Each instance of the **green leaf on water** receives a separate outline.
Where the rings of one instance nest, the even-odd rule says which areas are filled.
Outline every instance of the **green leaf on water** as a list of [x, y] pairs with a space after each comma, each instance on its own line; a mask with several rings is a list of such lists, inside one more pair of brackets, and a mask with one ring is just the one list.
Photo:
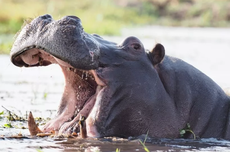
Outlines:
[[145, 143], [147, 139], [149, 131], [148, 131], [145, 137], [144, 141], [143, 143], [140, 139], [139, 141], [143, 147], [143, 148], [146, 152], [150, 152], [148, 148], [146, 147]]
[[0, 119], [3, 119], [4, 115], [4, 111], [0, 112]]
[[180, 132], [181, 137], [185, 137], [183, 136], [188, 132], [192, 134], [193, 136], [194, 141], [196, 139], [196, 135], [195, 134], [191, 128], [189, 123], [187, 123], [185, 128], [181, 129]]
[[43, 96], [43, 100], [44, 98], [46, 101], [48, 94], [47, 92], [44, 92]]
[[187, 132], [183, 129], [181, 130], [180, 131], [180, 135], [182, 136]]
[[146, 152], [150, 152], [148, 148], [146, 147], [145, 143], [143, 143], [140, 139], [139, 141], [143, 147], [143, 148]]
[[6, 128], [12, 128], [14, 127], [10, 124], [12, 123], [9, 123], [2, 125]]
[[120, 152], [120, 149], [118, 148], [117, 147], [116, 152]]
[[44, 152], [40, 149], [36, 149], [37, 152]]

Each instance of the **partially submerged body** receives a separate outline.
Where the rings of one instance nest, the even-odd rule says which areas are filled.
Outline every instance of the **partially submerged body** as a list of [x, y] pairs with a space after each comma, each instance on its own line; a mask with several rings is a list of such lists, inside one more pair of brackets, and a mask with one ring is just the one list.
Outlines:
[[[229, 113], [230, 99], [219, 86], [208, 77], [192, 66], [177, 58], [166, 56], [164, 48], [161, 44], [157, 44], [151, 51], [146, 51], [143, 45], [139, 39], [134, 37], [129, 37], [119, 44], [105, 40], [97, 35], [91, 35], [84, 32], [81, 25], [79, 18], [72, 16], [65, 17], [55, 22], [48, 14], [35, 19], [29, 24], [24, 27], [17, 38], [11, 51], [11, 59], [14, 64], [18, 66], [45, 66], [51, 64], [59, 64], [65, 76], [65, 87], [56, 118], [47, 123], [43, 129], [43, 132], [57, 131], [61, 134], [63, 133], [70, 134], [74, 132], [79, 132], [80, 126], [79, 124], [80, 116], [84, 116], [86, 119], [85, 123], [87, 135], [91, 137], [98, 137], [113, 136], [122, 137], [137, 136], [148, 133], [151, 137], [168, 138], [176, 138], [180, 137], [180, 129], [185, 128], [188, 123], [196, 135], [200, 137], [210, 137], [230, 139], [229, 128]], [[191, 134], [186, 134], [186, 137], [191, 137]]]

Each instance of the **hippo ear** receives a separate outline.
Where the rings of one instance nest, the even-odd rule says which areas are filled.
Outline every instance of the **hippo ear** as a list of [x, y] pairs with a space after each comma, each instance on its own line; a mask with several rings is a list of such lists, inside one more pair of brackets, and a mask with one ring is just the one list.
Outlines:
[[149, 52], [148, 56], [151, 61], [153, 64], [154, 65], [155, 65], [161, 62], [163, 59], [165, 55], [165, 50], [163, 45], [158, 43], [159, 44], [156, 44], [154, 48], [153, 47], [152, 51]]

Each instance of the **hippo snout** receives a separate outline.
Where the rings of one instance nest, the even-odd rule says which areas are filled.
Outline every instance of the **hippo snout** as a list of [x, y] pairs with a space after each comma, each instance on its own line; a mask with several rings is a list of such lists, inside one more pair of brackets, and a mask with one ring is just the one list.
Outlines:
[[[33, 21], [25, 25], [17, 37], [11, 50], [11, 60], [15, 65], [20, 66], [36, 66], [41, 60], [44, 61], [44, 59], [39, 55], [44, 51], [50, 54], [54, 57], [63, 61], [76, 68], [83, 69], [94, 69], [98, 67], [99, 62], [98, 60], [100, 52], [99, 45], [92, 35], [85, 33], [81, 24], [81, 20], [75, 16], [66, 16], [61, 19], [56, 21], [52, 19], [51, 15], [44, 15], [34, 19]], [[21, 57], [28, 51], [30, 51], [31, 58], [27, 64]], [[31, 50], [37, 52], [39, 53], [31, 53]], [[38, 64], [41, 65], [48, 65], [46, 64]]]

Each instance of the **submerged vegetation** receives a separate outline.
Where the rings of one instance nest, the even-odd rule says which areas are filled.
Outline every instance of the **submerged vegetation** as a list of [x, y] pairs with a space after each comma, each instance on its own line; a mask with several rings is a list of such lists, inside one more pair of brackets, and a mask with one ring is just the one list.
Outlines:
[[24, 21], [29, 18], [34, 18], [40, 15], [47, 14], [51, 14], [55, 19], [59, 19], [64, 16], [69, 15], [75, 15], [81, 18], [83, 26], [88, 33], [97, 33], [103, 35], [120, 35], [120, 28], [126, 27], [146, 25], [182, 26], [217, 27], [228, 27], [230, 24], [230, 14], [228, 10], [230, 9], [230, 2], [227, 0], [221, 0], [217, 1], [211, 0], [137, 0], [93, 0], [95, 1], [87, 0], [82, 1], [70, 0], [66, 1], [62, 0], [21, 0], [0, 0], [0, 53], [9, 53], [10, 48], [13, 40], [11, 35], [10, 40], [4, 37], [4, 34], [15, 34], [21, 27]]
[[187, 133], [191, 133], [193, 136], [194, 141], [196, 138], [197, 138], [195, 134], [191, 128], [189, 123], [187, 123], [185, 128], [181, 129], [180, 132], [181, 137], [184, 137]]
[[[0, 120], [3, 120], [4, 118], [4, 123], [0, 125], [0, 128], [17, 128], [24, 129], [29, 128], [25, 126], [28, 120], [28, 114], [27, 110], [24, 116], [20, 116], [14, 112], [2, 106], [3, 110], [4, 108], [5, 110], [0, 112]], [[39, 124], [41, 125], [45, 124], [49, 119], [50, 121], [50, 118], [46, 118], [46, 119], [40, 117], [36, 117], [35, 119], [38, 123], [39, 126]], [[21, 122], [23, 123], [18, 123]]]
[[[1, 128], [16, 128], [25, 129], [25, 126], [20, 126], [22, 125], [18, 123], [13, 125], [12, 123], [17, 121], [18, 122], [24, 122], [27, 120], [24, 118], [19, 116], [13, 112], [9, 110], [2, 106], [5, 110], [6, 111], [1, 111], [0, 114], [0, 120], [5, 119], [6, 119], [5, 123], [1, 124], [0, 127]], [[3, 136], [1, 135], [0, 135], [1, 138]]]
[[145, 144], [148, 136], [148, 131], [143, 142], [140, 140], [139, 139], [140, 144], [144, 147], [143, 148], [146, 152], [150, 152], [148, 148], [147, 148]]

